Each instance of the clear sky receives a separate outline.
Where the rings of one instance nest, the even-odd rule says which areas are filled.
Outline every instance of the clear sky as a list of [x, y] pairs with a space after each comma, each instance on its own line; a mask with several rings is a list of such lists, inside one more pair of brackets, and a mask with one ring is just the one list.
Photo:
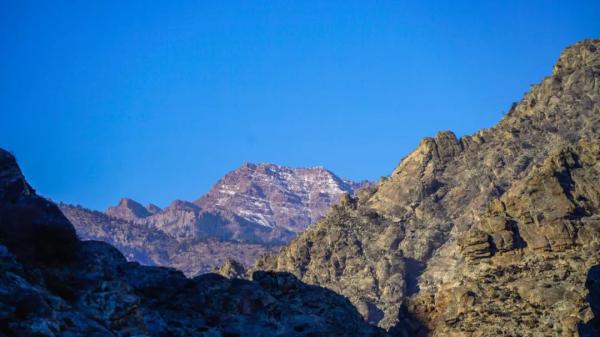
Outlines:
[[493, 125], [526, 90], [551, 72], [552, 65], [563, 48], [583, 38], [600, 37], [600, 1], [488, 1], [475, 4], [470, 1], [182, 1], [0, 1], [0, 146], [15, 153], [28, 180], [40, 193], [53, 199], [103, 210], [123, 196], [164, 206], [174, 199], [193, 200], [205, 192], [221, 176], [245, 162], [269, 162], [292, 166], [325, 166], [343, 178], [373, 180], [390, 173], [400, 160], [417, 145], [421, 138], [449, 128], [461, 136]]

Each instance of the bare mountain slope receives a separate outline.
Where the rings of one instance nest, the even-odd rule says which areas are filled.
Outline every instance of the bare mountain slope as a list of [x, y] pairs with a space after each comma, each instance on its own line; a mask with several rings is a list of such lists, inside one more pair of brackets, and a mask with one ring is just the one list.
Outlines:
[[[566, 49], [561, 55], [551, 75], [530, 90], [518, 104], [514, 105], [497, 126], [457, 139], [452, 132], [441, 132], [434, 138], [425, 138], [414, 152], [403, 159], [388, 179], [359, 193], [358, 198], [346, 198], [324, 218], [306, 231], [278, 253], [260, 260], [256, 268], [292, 272], [306, 282], [325, 286], [350, 298], [367, 320], [398, 333], [409, 335], [471, 336], [518, 335], [570, 336], [594, 316], [585, 302], [586, 290], [584, 285], [589, 268], [599, 262], [597, 215], [598, 158], [595, 151], [600, 134], [600, 40], [586, 40]], [[566, 163], [553, 167], [551, 163], [562, 150], [574, 155]], [[560, 182], [552, 188], [541, 182], [548, 173]], [[506, 212], [502, 221], [490, 216], [495, 212]], [[586, 178], [570, 179], [574, 169]], [[504, 206], [495, 210], [500, 198]], [[560, 284], [560, 289], [544, 291]], [[509, 206], [515, 199], [518, 206]], [[484, 232], [473, 231], [481, 226]], [[472, 258], [481, 262], [467, 262]]]

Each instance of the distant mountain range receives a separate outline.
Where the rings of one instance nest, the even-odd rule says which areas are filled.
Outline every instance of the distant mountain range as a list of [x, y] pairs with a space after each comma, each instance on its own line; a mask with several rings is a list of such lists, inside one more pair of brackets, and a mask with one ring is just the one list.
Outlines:
[[127, 258], [144, 264], [171, 266], [192, 275], [206, 272], [232, 258], [246, 265], [252, 264], [257, 257], [288, 242], [310, 224], [323, 217], [329, 208], [345, 193], [352, 195], [368, 182], [358, 183], [342, 179], [322, 167], [304, 168], [292, 168], [269, 164], [251, 164], [247, 163], [226, 175], [216, 183], [210, 191], [193, 202], [177, 200], [164, 209], [152, 204], [145, 206], [131, 199], [124, 198], [115, 206], [101, 212], [66, 204], [59, 204], [60, 209], [73, 224], [81, 238], [109, 242], [121, 250]]

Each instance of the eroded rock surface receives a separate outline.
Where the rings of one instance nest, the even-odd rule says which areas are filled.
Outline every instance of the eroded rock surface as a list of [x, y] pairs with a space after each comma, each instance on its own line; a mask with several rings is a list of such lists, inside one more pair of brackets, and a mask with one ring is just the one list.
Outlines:
[[588, 272], [600, 262], [600, 164], [600, 141], [582, 141], [576, 145], [559, 149], [531, 170], [527, 177], [515, 183], [498, 199], [492, 201], [480, 219], [458, 240], [458, 253], [464, 257], [434, 292], [423, 292], [410, 300], [410, 310], [424, 321], [434, 336], [505, 335], [553, 335], [576, 336], [580, 325], [589, 323], [594, 317], [586, 287]]

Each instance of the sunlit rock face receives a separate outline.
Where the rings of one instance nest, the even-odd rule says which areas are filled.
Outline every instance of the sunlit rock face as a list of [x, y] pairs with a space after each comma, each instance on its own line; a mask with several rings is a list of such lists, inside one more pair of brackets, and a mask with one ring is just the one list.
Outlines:
[[462, 336], [574, 336], [590, 329], [594, 315], [585, 284], [589, 270], [599, 263], [600, 138], [600, 40], [586, 40], [567, 48], [560, 56], [552, 73], [529, 91], [496, 126], [459, 138], [447, 131], [423, 140], [413, 152], [404, 158], [388, 178], [359, 192], [357, 198], [345, 198], [323, 218], [279, 252], [259, 260], [256, 268], [291, 272], [307, 283], [319, 284], [348, 297], [367, 321], [401, 335]]
[[[291, 274], [259, 271], [253, 273], [250, 280], [235, 278], [234, 271], [243, 269], [234, 263], [222, 269], [229, 278], [214, 274], [206, 274], [193, 278], [186, 278], [182, 272], [170, 268], [145, 266], [127, 260], [117, 249], [107, 243], [96, 241], [81, 241], [76, 237], [74, 228], [53, 203], [38, 196], [25, 180], [12, 155], [0, 148], [0, 336], [157, 336], [386, 336], [385, 332], [364, 322], [359, 314], [346, 298], [327, 289], [305, 284]], [[143, 229], [129, 233], [109, 228], [106, 232], [124, 235], [118, 240], [126, 240], [128, 235], [138, 235]], [[109, 217], [99, 212], [94, 216]], [[118, 228], [119, 222], [110, 224]]]
[[252, 265], [258, 257], [288, 242], [311, 223], [321, 218], [332, 205], [338, 202], [342, 194], [353, 194], [367, 182], [356, 183], [339, 178], [325, 168], [291, 168], [270, 164], [244, 164], [218, 181], [210, 191], [193, 203], [180, 200], [173, 201], [169, 206], [162, 209], [152, 204], [144, 206], [132, 199], [124, 198], [115, 206], [103, 213], [65, 204], [59, 205], [64, 214], [74, 225], [80, 238], [106, 241], [118, 248], [129, 259], [143, 264], [175, 267], [191, 276], [209, 271], [232, 258], [247, 266]]

